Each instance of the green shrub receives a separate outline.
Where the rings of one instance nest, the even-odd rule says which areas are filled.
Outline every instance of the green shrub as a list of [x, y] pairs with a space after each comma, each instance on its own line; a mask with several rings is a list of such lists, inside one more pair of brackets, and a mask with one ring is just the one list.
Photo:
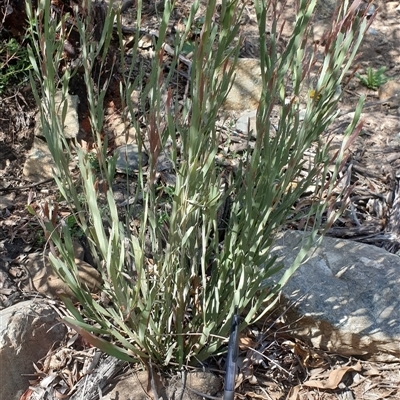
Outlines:
[[[232, 84], [240, 43], [235, 41], [239, 33], [241, 11], [238, 0], [222, 2], [219, 24], [215, 23], [216, 0], [209, 1], [199, 38], [195, 44], [187, 96], [176, 100], [168, 90], [173, 86], [180, 52], [186, 42], [200, 1], [193, 2], [187, 24], [187, 30], [176, 37], [175, 53], [166, 75], [163, 63], [163, 49], [172, 3], [166, 0], [151, 71], [145, 78], [143, 68], [136, 77], [133, 66], [124, 68], [126, 57], [122, 37], [119, 13], [110, 6], [101, 35], [96, 42], [91, 36], [90, 20], [75, 19], [80, 35], [85, 83], [87, 87], [91, 122], [98, 153], [99, 171], [95, 171], [83, 149], [77, 144], [71, 147], [63, 137], [63, 121], [56, 117], [54, 95], [58, 86], [66, 93], [72, 71], [59, 69], [62, 52], [62, 38], [66, 35], [64, 22], [50, 19], [49, 0], [43, 0], [36, 12], [28, 7], [32, 35], [42, 38], [30, 51], [34, 72], [42, 86], [35, 91], [38, 104], [43, 104], [41, 117], [45, 136], [57, 166], [56, 177], [59, 189], [88, 240], [95, 262], [103, 277], [107, 303], [99, 303], [79, 284], [72, 248], [71, 234], [66, 224], [45, 218], [41, 221], [58, 251], [50, 254], [50, 259], [59, 276], [67, 282], [80, 304], [79, 313], [68, 298], [64, 300], [73, 317], [64, 319], [94, 345], [119, 358], [149, 365], [182, 367], [187, 364], [197, 364], [219, 351], [229, 333], [231, 317], [236, 305], [244, 317], [242, 328], [270, 310], [275, 296], [303, 259], [308, 248], [318, 244], [316, 234], [334, 221], [339, 214], [331, 210], [326, 214], [336, 182], [347, 144], [353, 138], [361, 107], [343, 137], [343, 146], [334, 157], [328, 155], [329, 143], [325, 144], [321, 137], [337, 115], [337, 90], [356, 53], [366, 26], [365, 20], [355, 20], [343, 11], [348, 3], [344, 3], [332, 31], [316, 86], [317, 100], [310, 98], [304, 115], [300, 119], [300, 93], [307, 85], [306, 79], [315, 62], [315, 54], [307, 49], [308, 28], [315, 1], [301, 0], [292, 35], [282, 53], [278, 55], [279, 25], [275, 2], [255, 1], [260, 39], [263, 90], [257, 115], [256, 147], [249, 148], [236, 171], [222, 171], [215, 161], [219, 136], [216, 122], [218, 114]], [[104, 118], [103, 102], [109, 80], [93, 80], [93, 66], [104, 73], [114, 24], [119, 34], [120, 47], [121, 99], [128, 107], [135, 124], [135, 112], [131, 97], [132, 90], [140, 90], [142, 104], [148, 104], [145, 116], [147, 127], [149, 170], [139, 169], [135, 177], [127, 176], [127, 185], [134, 181], [137, 189], [130, 209], [138, 208], [139, 227], [136, 232], [130, 229], [129, 209], [125, 220], [120, 217], [110, 188], [101, 199], [95, 189], [95, 182], [99, 175], [111, 189], [114, 178], [115, 159], [109, 159], [100, 135]], [[292, 268], [285, 273], [277, 286], [271, 287], [266, 281], [281, 268], [269, 252], [275, 235], [289, 219], [307, 218], [310, 233]], [[169, 144], [169, 156], [176, 174], [176, 182], [170, 195], [170, 207], [165, 209], [165, 196], [161, 195], [156, 177], [156, 164], [161, 151]], [[73, 153], [79, 156], [80, 182], [87, 203], [80, 203], [77, 184], [67, 167]], [[303, 216], [296, 214], [293, 207], [301, 196], [311, 190], [315, 201]], [[280, 122], [275, 135], [270, 135], [272, 105], [282, 104]], [[128, 57], [136, 61], [140, 27], [138, 22], [136, 37]], [[326, 181], [328, 165], [336, 166], [332, 181]], [[226, 230], [222, 235], [220, 214], [224, 208]], [[305, 158], [305, 153], [313, 145], [315, 157]], [[285, 101], [285, 90], [290, 87], [292, 101]], [[138, 1], [137, 21], [141, 21], [141, 1]], [[267, 43], [267, 17], [272, 18]], [[138, 147], [144, 149], [142, 138], [138, 135]], [[166, 102], [162, 98], [162, 90], [168, 93]], [[108, 213], [101, 212], [105, 200]], [[346, 195], [335, 192], [344, 201]], [[307, 174], [301, 173], [307, 164]]]
[[389, 78], [385, 75], [386, 67], [382, 67], [377, 70], [374, 70], [370, 67], [368, 67], [365, 75], [356, 74], [357, 77], [362, 85], [370, 89], [374, 90], [378, 89], [378, 88], [389, 80]]
[[11, 38], [9, 39], [0, 41], [0, 96], [8, 88], [12, 85], [20, 86], [22, 84], [28, 82], [29, 76], [29, 70], [32, 68], [29, 60], [28, 52], [25, 46], [21, 45], [15, 38]]

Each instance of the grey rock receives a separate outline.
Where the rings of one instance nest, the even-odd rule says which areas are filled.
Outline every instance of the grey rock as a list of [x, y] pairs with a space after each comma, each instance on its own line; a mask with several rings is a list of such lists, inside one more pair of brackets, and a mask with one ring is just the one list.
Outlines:
[[[189, 400], [200, 400], [208, 396], [215, 396], [221, 393], [222, 385], [221, 380], [215, 375], [206, 371], [192, 372], [187, 374], [186, 389], [183, 391], [182, 378], [175, 375], [166, 381], [166, 387], [158, 388], [159, 392], [158, 394], [161, 398]], [[114, 388], [102, 398], [105, 400], [111, 400], [119, 398], [129, 400], [144, 400], [150, 398], [146, 390], [149, 387], [150, 380], [147, 371], [139, 371], [120, 378]], [[199, 395], [204, 394], [205, 396]]]
[[[240, 115], [236, 122], [235, 127], [237, 131], [247, 134], [250, 126], [251, 135], [252, 139], [257, 137], [257, 125], [256, 127], [257, 119], [257, 110], [247, 110], [240, 114]], [[279, 121], [281, 109], [280, 105], [274, 105], [270, 115], [270, 122], [271, 122], [269, 134], [271, 138], [275, 138], [277, 130], [279, 126]]]
[[[46, 257], [39, 253], [31, 253], [24, 262], [26, 269], [29, 273], [30, 276], [20, 282], [25, 290], [29, 290], [30, 286], [35, 290], [45, 296], [57, 298], [61, 295], [65, 295], [74, 300], [74, 295], [69, 287], [54, 271], [46, 255]], [[81, 285], [92, 293], [97, 293], [102, 283], [102, 279], [100, 273], [92, 266], [81, 259], [75, 257], [75, 264], [77, 269], [79, 281]], [[80, 253], [78, 254], [83, 257], [80, 250], [75, 251]]]
[[37, 182], [54, 177], [54, 170], [55, 164], [53, 158], [49, 149], [46, 142], [36, 137], [34, 137], [33, 145], [29, 153], [25, 162], [23, 170], [23, 174], [28, 180], [33, 182]]
[[380, 87], [378, 92], [380, 101], [386, 101], [393, 102], [395, 106], [399, 106], [400, 104], [400, 80], [390, 80], [384, 84]]
[[238, 112], [257, 108], [262, 94], [261, 71], [260, 61], [257, 59], [251, 59], [244, 58], [238, 59], [235, 71], [235, 77], [233, 85], [223, 105], [223, 109], [227, 111], [233, 111]]
[[174, 165], [172, 161], [170, 159], [168, 155], [165, 151], [161, 151], [157, 159], [156, 166], [156, 171], [159, 172], [165, 171], [169, 171], [174, 169]]
[[[368, 359], [378, 361], [395, 361], [400, 359], [400, 258], [378, 247], [340, 239], [325, 237], [320, 247], [309, 254], [307, 259], [296, 272], [283, 289], [284, 303], [298, 303], [294, 309], [285, 314], [286, 322], [291, 325], [291, 330], [301, 337], [312, 342], [313, 346], [341, 354], [362, 356]], [[294, 231], [287, 231], [280, 235], [275, 243], [272, 251], [286, 267], [272, 279], [276, 281], [293, 262], [299, 251], [304, 234]]]
[[134, 144], [129, 144], [118, 147], [114, 150], [117, 155], [116, 170], [121, 173], [131, 173], [138, 170], [139, 166], [139, 162], [141, 161], [143, 166], [147, 165], [148, 157], [143, 151], [140, 155], [139, 151], [138, 146]]
[[[79, 132], [78, 108], [79, 98], [77, 95], [73, 95], [67, 94], [65, 100], [67, 103], [67, 110], [63, 130], [66, 139], [71, 139], [76, 138]], [[62, 98], [62, 92], [57, 92], [55, 95], [55, 104], [57, 108], [57, 113], [60, 119], [61, 119], [63, 109]], [[34, 132], [35, 136], [42, 137], [44, 136], [41, 122], [40, 113], [38, 113], [36, 117], [36, 121], [35, 128]]]
[[248, 133], [248, 129], [250, 125], [250, 131], [252, 131], [254, 135], [256, 132], [256, 122], [257, 110], [249, 110], [251, 111], [246, 111], [241, 114], [236, 122], [235, 128], [239, 131], [244, 133]]
[[2, 376], [0, 388], [0, 399], [15, 400], [19, 400], [24, 392], [29, 386], [29, 377], [21, 376], [23, 374], [32, 374], [35, 372], [33, 364], [45, 356], [54, 343], [62, 340], [67, 332], [66, 327], [58, 322], [58, 314], [43, 299], [39, 301], [32, 300], [19, 303], [0, 311], [0, 354], [1, 372]]
[[1, 196], [0, 197], [0, 212], [4, 210], [12, 207], [14, 203], [15, 197], [15, 192], [14, 192]]

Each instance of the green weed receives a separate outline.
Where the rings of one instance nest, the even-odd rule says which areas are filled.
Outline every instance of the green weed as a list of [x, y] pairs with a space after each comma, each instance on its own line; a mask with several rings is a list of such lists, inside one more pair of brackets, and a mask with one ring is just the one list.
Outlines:
[[0, 41], [0, 95], [4, 93], [9, 88], [14, 85], [20, 86], [27, 83], [29, 80], [29, 71], [32, 67], [29, 58], [28, 52], [25, 46], [20, 44], [15, 38]]
[[375, 70], [370, 67], [368, 67], [366, 71], [366, 75], [364, 75], [356, 74], [357, 78], [359, 79], [361, 84], [369, 89], [373, 90], [377, 90], [378, 88], [389, 80], [389, 78], [385, 75], [386, 67], [383, 66], [377, 70]]

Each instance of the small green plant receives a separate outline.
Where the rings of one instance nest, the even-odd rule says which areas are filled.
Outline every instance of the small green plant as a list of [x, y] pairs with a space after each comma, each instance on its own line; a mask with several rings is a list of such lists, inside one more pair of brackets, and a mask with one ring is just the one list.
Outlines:
[[377, 70], [374, 70], [370, 67], [367, 68], [366, 75], [364, 75], [356, 74], [357, 77], [362, 85], [370, 89], [374, 90], [378, 89], [378, 88], [389, 80], [389, 78], [385, 75], [386, 67], [383, 66]]
[[29, 58], [28, 52], [25, 46], [20, 44], [15, 38], [0, 41], [0, 96], [10, 86], [16, 84], [20, 85], [27, 82], [29, 79], [29, 71], [32, 67]]
[[45, 236], [43, 231], [37, 231], [35, 234], [35, 243], [39, 246], [41, 247], [46, 244], [45, 243], [46, 241]]
[[80, 227], [79, 223], [78, 223], [75, 215], [71, 214], [66, 218], [65, 222], [67, 226], [70, 231], [72, 237], [75, 238], [81, 238], [85, 235], [84, 234]]
[[87, 156], [88, 158], [89, 163], [91, 166], [95, 171], [99, 171], [100, 169], [100, 167], [97, 155], [95, 152], [89, 152]]
[[[203, 16], [199, 17], [192, 21], [192, 23], [190, 33], [187, 38], [182, 48], [182, 54], [186, 55], [193, 52], [195, 49], [195, 44], [201, 32], [201, 30], [205, 21], [205, 17]], [[183, 24], [187, 26], [188, 20], [184, 18], [183, 23]]]

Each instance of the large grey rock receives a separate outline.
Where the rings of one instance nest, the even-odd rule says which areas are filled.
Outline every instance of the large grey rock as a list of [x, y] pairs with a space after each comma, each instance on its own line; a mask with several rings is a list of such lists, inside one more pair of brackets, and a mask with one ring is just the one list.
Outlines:
[[[298, 301], [296, 307], [285, 315], [286, 322], [291, 323], [291, 329], [298, 335], [310, 341], [316, 347], [346, 355], [356, 355], [378, 361], [394, 361], [400, 359], [400, 258], [377, 247], [356, 242], [325, 237], [320, 247], [308, 256], [306, 261], [296, 272], [283, 289], [283, 297], [290, 303]], [[287, 231], [279, 236], [273, 248], [273, 254], [277, 255], [279, 261], [283, 261], [285, 268], [274, 279], [278, 278], [294, 260], [298, 253], [303, 234], [299, 232]]]
[[66, 333], [66, 327], [57, 320], [58, 314], [42, 299], [39, 301], [32, 300], [19, 303], [0, 311], [0, 368], [1, 374], [0, 399], [15, 400], [19, 400], [22, 394], [29, 386], [29, 377], [21, 376], [23, 374], [32, 374], [35, 372], [33, 363], [45, 356], [54, 343], [62, 340]]

